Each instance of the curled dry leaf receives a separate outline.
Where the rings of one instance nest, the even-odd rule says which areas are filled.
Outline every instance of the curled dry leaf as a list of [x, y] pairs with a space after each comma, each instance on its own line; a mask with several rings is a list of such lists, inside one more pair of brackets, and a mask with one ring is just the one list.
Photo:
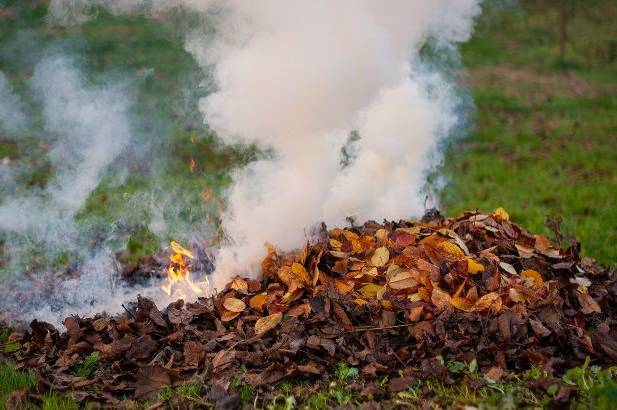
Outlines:
[[245, 310], [246, 308], [246, 304], [241, 300], [236, 298], [230, 297], [229, 297], [224, 300], [223, 305], [224, 308], [229, 311], [239, 313]]
[[277, 312], [268, 316], [258, 319], [255, 324], [255, 333], [258, 335], [262, 335], [269, 331], [273, 329], [282, 321], [283, 315], [281, 312]]
[[452, 306], [460, 310], [467, 312], [471, 312], [473, 311], [474, 303], [472, 302], [468, 299], [464, 297], [455, 296], [451, 298], [450, 303]]

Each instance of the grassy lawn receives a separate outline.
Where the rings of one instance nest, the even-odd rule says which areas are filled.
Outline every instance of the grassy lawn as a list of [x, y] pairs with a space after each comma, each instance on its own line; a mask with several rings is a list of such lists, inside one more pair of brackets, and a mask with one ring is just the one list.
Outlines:
[[508, 7], [504, 2], [488, 3], [473, 38], [463, 46], [463, 61], [469, 72], [469, 80], [477, 108], [474, 131], [466, 138], [453, 142], [446, 157], [445, 168], [449, 184], [442, 192], [442, 205], [448, 215], [471, 209], [489, 210], [503, 205], [511, 214], [513, 219], [532, 231], [550, 233], [544, 224], [547, 216], [563, 218], [562, 232], [581, 241], [584, 254], [594, 256], [604, 264], [613, 265], [617, 260], [617, 172], [617, 43], [617, 28], [613, 23], [617, 10], [614, 2], [604, 1], [578, 2], [569, 23], [570, 36], [564, 60], [559, 58], [557, 35], [557, 9], [533, 2], [522, 2], [523, 9]]

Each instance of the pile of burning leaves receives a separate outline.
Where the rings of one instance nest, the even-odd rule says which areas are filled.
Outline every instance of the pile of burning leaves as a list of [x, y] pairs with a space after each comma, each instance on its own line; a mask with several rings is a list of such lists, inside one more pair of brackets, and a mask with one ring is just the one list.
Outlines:
[[[116, 317], [66, 318], [66, 332], [62, 334], [49, 324], [34, 321], [27, 333], [14, 332], [9, 339], [21, 347], [10, 356], [18, 368], [35, 368], [45, 388], [72, 393], [77, 400], [119, 405], [125, 397], [145, 398], [162, 388], [197, 379], [208, 387], [210, 400], [223, 406], [230, 397], [225, 393], [231, 379], [268, 391], [280, 380], [299, 377], [320, 381], [332, 380], [340, 362], [359, 369], [357, 390], [374, 397], [407, 389], [418, 378], [436, 378], [447, 384], [455, 382], [443, 363], [474, 361], [485, 375], [497, 381], [506, 374], [538, 366], [555, 375], [590, 358], [601, 365], [617, 363], [617, 275], [580, 256], [577, 245], [561, 250], [543, 236], [530, 234], [509, 220], [508, 214], [501, 208], [491, 214], [467, 213], [456, 219], [446, 219], [434, 214], [419, 221], [372, 223], [342, 229], [322, 230], [321, 237], [295, 253], [280, 254], [269, 245], [261, 282], [237, 277], [215, 296], [189, 303], [179, 300], [160, 310], [152, 301], [140, 297], [135, 307]], [[74, 372], [92, 354], [98, 354], [103, 365], [85, 376]], [[389, 380], [385, 385], [375, 380]]]

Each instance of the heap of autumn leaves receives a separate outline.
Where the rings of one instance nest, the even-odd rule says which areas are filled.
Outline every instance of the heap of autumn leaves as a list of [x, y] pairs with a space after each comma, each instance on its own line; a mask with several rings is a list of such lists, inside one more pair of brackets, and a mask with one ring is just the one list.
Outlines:
[[[346, 228], [323, 229], [316, 239], [297, 252], [280, 253], [271, 245], [262, 263], [263, 277], [259, 280], [236, 277], [218, 294], [189, 303], [179, 300], [162, 311], [151, 301], [140, 297], [135, 310], [114, 317], [66, 318], [67, 333], [61, 335], [52, 325], [34, 321], [30, 332], [11, 334], [11, 340], [22, 346], [12, 356], [18, 367], [35, 367], [55, 389], [79, 390], [95, 382], [104, 386], [105, 399], [97, 398], [100, 392], [84, 392], [83, 400], [117, 400], [130, 392], [142, 396], [199, 376], [207, 385], [225, 386], [233, 378], [263, 387], [297, 374], [327, 380], [342, 361], [360, 369], [363, 388], [389, 389], [372, 382], [382, 375], [391, 376], [390, 392], [406, 388], [417, 377], [436, 377], [446, 382], [452, 382], [443, 364], [448, 361], [477, 362], [482, 371], [494, 378], [538, 364], [550, 373], [580, 364], [587, 357], [600, 364], [617, 362], [617, 279], [615, 273], [596, 264], [591, 258], [580, 256], [578, 244], [562, 249], [542, 235], [532, 235], [511, 221], [502, 208], [489, 215], [470, 211], [453, 220], [430, 214], [421, 220], [378, 223], [372, 221]], [[75, 377], [71, 371], [94, 351], [104, 359], [105, 367], [84, 379]]]

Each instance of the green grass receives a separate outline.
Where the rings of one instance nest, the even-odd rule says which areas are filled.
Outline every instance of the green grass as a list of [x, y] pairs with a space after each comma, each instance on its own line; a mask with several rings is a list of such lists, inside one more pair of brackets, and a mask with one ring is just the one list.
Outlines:
[[444, 163], [447, 186], [442, 192], [442, 205], [448, 215], [475, 208], [487, 212], [501, 205], [510, 212], [512, 219], [533, 232], [550, 234], [545, 222], [547, 217], [563, 217], [562, 231], [582, 243], [584, 254], [596, 257], [602, 263], [612, 265], [617, 261], [617, 248], [613, 245], [617, 239], [617, 115], [617, 57], [614, 53], [616, 33], [613, 22], [617, 12], [614, 2], [602, 1], [577, 3], [570, 24], [571, 39], [566, 50], [566, 59], [577, 64], [560, 64], [557, 43], [556, 11], [550, 7], [523, 0], [521, 9], [504, 6], [505, 2], [487, 2], [476, 32], [471, 41], [463, 46], [463, 61], [468, 68], [473, 97], [477, 108], [473, 131], [468, 137], [451, 142]]

